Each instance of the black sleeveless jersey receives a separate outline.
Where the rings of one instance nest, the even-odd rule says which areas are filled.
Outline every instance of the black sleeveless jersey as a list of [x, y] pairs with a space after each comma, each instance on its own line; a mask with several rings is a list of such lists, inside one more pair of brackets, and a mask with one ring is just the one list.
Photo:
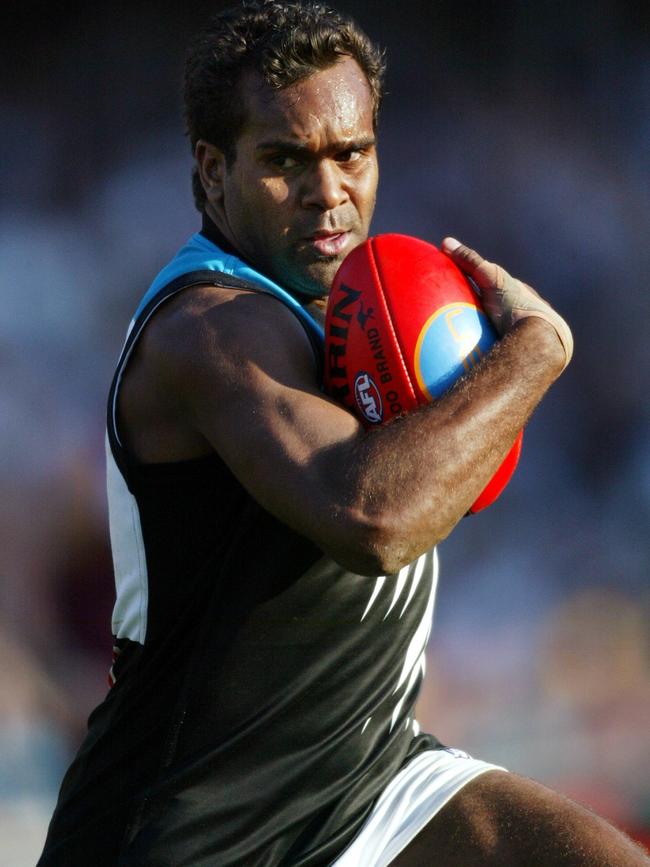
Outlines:
[[[152, 313], [150, 300], [136, 316], [114, 381], [109, 409], [108, 482], [117, 595], [113, 625], [116, 647], [109, 694], [89, 718], [87, 736], [64, 780], [40, 867], [183, 867], [326, 867], [351, 843], [384, 787], [415, 752], [438, 745], [434, 737], [420, 734], [412, 712], [424, 669], [424, 653], [432, 618], [437, 576], [435, 550], [393, 575], [366, 578], [346, 571], [309, 541], [277, 520], [250, 497], [218, 455], [179, 463], [143, 465], [133, 462], [120, 443], [113, 409], [129, 352]], [[212, 242], [199, 234], [199, 246], [212, 245], [221, 267], [200, 281], [225, 285], [242, 274]], [[175, 278], [174, 293], [196, 283], [196, 272]], [[153, 297], [170, 297], [167, 282]]]

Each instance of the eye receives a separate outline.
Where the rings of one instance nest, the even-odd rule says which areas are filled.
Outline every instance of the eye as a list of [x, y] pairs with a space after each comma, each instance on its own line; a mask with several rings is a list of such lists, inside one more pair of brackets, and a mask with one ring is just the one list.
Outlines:
[[345, 163], [354, 162], [358, 160], [362, 157], [363, 153], [360, 149], [350, 149], [341, 152], [336, 156], [337, 161]]
[[299, 166], [299, 162], [295, 157], [279, 154], [270, 158], [269, 162], [273, 166], [282, 171], [289, 171]]

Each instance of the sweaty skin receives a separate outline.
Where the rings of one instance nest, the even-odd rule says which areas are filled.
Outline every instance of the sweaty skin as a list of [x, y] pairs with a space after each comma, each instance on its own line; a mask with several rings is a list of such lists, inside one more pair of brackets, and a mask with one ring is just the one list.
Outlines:
[[[506, 286], [505, 272], [470, 249], [446, 239], [442, 248], [482, 289], [491, 316], [503, 338], [474, 370], [441, 399], [367, 433], [352, 414], [323, 395], [316, 385], [313, 352], [301, 325], [283, 305], [267, 295], [206, 286], [186, 290], [162, 307], [145, 330], [124, 377], [119, 404], [120, 426], [132, 454], [144, 463], [179, 461], [217, 452], [258, 502], [352, 571], [372, 575], [393, 573], [445, 537], [462, 517], [493, 474], [545, 392], [569, 362], [571, 338], [567, 324], [529, 287]], [[370, 92], [359, 68], [348, 58], [298, 84], [275, 93], [250, 77], [242, 91], [248, 120], [230, 167], [214, 144], [199, 142], [195, 153], [208, 199], [207, 211], [227, 239], [258, 268], [291, 289], [324, 297], [345, 254], [367, 236], [375, 198], [377, 170]], [[396, 858], [395, 866], [508, 867], [537, 864], [547, 867], [630, 867], [649, 863], [643, 854], [606, 823], [534, 782], [493, 770], [466, 785]]]
[[[313, 354], [302, 328], [282, 304], [268, 296], [217, 287], [199, 287], [185, 291], [166, 304], [147, 327], [123, 381], [119, 410], [130, 450], [143, 462], [183, 460], [217, 451], [246, 489], [272, 514], [315, 542], [338, 562], [355, 572], [372, 575], [393, 573], [447, 536], [488, 482], [544, 393], [565, 365], [565, 352], [554, 328], [540, 317], [518, 320], [480, 366], [440, 400], [366, 434], [351, 413], [323, 395], [316, 384]], [[282, 91], [273, 91], [250, 76], [243, 89], [248, 118], [230, 167], [215, 146], [199, 141], [196, 152], [211, 215], [228, 240], [258, 267], [289, 287], [323, 295], [347, 252], [366, 238], [375, 201], [377, 169], [370, 91], [357, 64], [348, 58]], [[490, 266], [462, 245], [447, 254], [489, 291]]]
[[317, 296], [327, 294], [337, 269], [349, 251], [367, 238], [375, 201], [378, 176], [372, 101], [367, 81], [355, 61], [348, 58], [284, 90], [272, 91], [253, 75], [246, 77], [243, 87], [247, 103], [247, 121], [237, 142], [236, 161], [229, 167], [222, 152], [209, 142], [198, 141], [196, 152], [199, 170], [208, 200], [206, 211], [241, 255], [286, 288]]
[[[213, 288], [192, 290], [157, 314], [158, 324], [145, 335], [121, 402], [131, 449], [144, 462], [182, 460], [217, 450], [246, 488], [267, 510], [314, 541], [341, 564], [364, 575], [393, 573], [446, 536], [474, 501], [504, 457], [539, 398], [563, 367], [563, 349], [549, 325], [534, 318], [520, 323], [477, 370], [444, 399], [367, 434], [349, 412], [322, 395], [315, 384], [313, 354], [300, 325], [272, 298]], [[155, 392], [145, 393], [144, 381], [157, 383]]]

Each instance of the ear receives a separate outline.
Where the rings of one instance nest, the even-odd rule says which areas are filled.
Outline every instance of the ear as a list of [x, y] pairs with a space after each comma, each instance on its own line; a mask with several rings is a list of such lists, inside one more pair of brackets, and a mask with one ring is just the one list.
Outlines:
[[199, 176], [209, 203], [216, 207], [222, 202], [223, 194], [223, 181], [225, 169], [225, 158], [223, 152], [216, 146], [200, 138], [195, 145], [195, 155]]

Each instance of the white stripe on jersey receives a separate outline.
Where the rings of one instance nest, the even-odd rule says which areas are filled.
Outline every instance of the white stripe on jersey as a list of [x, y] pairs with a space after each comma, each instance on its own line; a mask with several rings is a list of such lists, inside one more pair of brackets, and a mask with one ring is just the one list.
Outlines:
[[134, 497], [130, 492], [113, 456], [107, 436], [106, 440], [107, 486], [110, 533], [115, 577], [116, 597], [112, 620], [113, 635], [117, 638], [125, 638], [144, 644], [147, 626], [148, 586], [147, 565], [138, 506]]

